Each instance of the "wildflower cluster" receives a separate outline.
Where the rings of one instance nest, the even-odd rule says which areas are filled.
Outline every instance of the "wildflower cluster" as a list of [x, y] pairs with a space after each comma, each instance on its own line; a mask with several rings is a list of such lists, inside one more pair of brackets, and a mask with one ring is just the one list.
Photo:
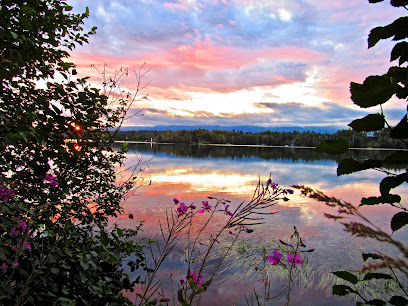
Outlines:
[[[193, 241], [188, 244], [187, 256], [186, 261], [188, 263], [187, 276], [179, 281], [180, 287], [177, 294], [179, 302], [183, 304], [193, 303], [196, 296], [206, 291], [212, 280], [231, 250], [235, 243], [242, 233], [251, 233], [255, 230], [252, 227], [263, 223], [264, 215], [275, 213], [265, 210], [281, 201], [288, 201], [287, 195], [293, 194], [293, 190], [283, 188], [269, 178], [264, 185], [259, 181], [252, 198], [248, 203], [243, 202], [233, 207], [230, 200], [207, 197], [211, 200], [214, 200], [215, 204], [210, 204], [208, 200], [202, 201], [201, 206], [198, 210], [194, 211], [196, 207], [192, 204], [188, 206], [176, 198], [172, 200], [177, 207], [174, 212], [175, 218], [166, 220], [172, 220], [172, 223], [168, 224], [169, 236], [166, 240], [173, 241], [171, 237], [171, 232], [180, 233], [179, 229], [186, 227], [191, 228], [194, 218], [198, 214], [202, 214], [209, 213], [207, 220], [199, 230], [197, 236], [192, 236]], [[206, 267], [211, 254], [223, 235], [228, 233], [233, 235], [232, 241], [227, 249], [222, 251], [222, 255], [217, 260], [210, 272]], [[216, 232], [211, 234], [208, 242], [204, 242], [200, 241], [204, 231], [208, 226], [210, 221], [218, 211], [228, 217], [223, 225]], [[288, 254], [288, 259], [298, 264], [300, 262], [299, 256]], [[278, 264], [282, 255], [276, 251], [276, 264]], [[208, 271], [208, 277], [203, 281], [203, 273]], [[158, 257], [157, 262], [162, 262], [162, 257]], [[165, 254], [166, 249], [162, 249], [162, 254]], [[173, 247], [169, 245], [169, 249]]]
[[197, 207], [192, 204], [188, 206], [185, 205], [185, 203], [180, 202], [178, 199], [174, 198], [173, 201], [175, 205], [179, 204], [179, 207], [177, 207], [176, 212], [177, 212], [177, 216], [180, 217], [184, 215], [187, 215], [189, 209], [192, 210], [197, 209], [195, 208]]
[[[202, 274], [197, 275], [195, 272], [189, 272], [187, 277], [186, 278], [186, 279], [192, 289], [193, 287], [197, 288], [202, 286], [202, 282], [203, 278]], [[186, 283], [183, 278], [180, 281], [180, 284], [182, 287], [186, 285]]]
[[46, 174], [44, 178], [43, 177], [43, 182], [49, 183], [51, 188], [56, 188], [58, 186], [58, 182], [55, 179], [55, 177], [49, 174]]
[[[11, 238], [12, 245], [8, 245], [12, 250], [18, 252], [13, 256], [12, 263], [12, 268], [19, 266], [18, 259], [20, 255], [19, 253], [25, 250], [31, 250], [31, 245], [28, 240], [31, 235], [31, 231], [28, 231], [28, 227], [26, 221], [18, 220], [16, 225], [11, 228], [9, 233], [9, 237]], [[3, 262], [0, 268], [5, 274], [8, 270], [9, 266], [7, 262]]]
[[7, 203], [12, 196], [14, 196], [14, 191], [3, 185], [1, 185], [0, 188], [0, 201]]
[[[288, 305], [290, 301], [291, 286], [294, 281], [294, 272], [297, 267], [303, 265], [305, 259], [301, 260], [301, 253], [314, 251], [314, 249], [303, 250], [307, 247], [303, 242], [296, 227], [294, 227], [294, 233], [291, 235], [290, 240], [295, 239], [295, 243], [291, 243], [280, 240], [279, 241], [283, 246], [281, 253], [276, 248], [271, 255], [266, 256], [266, 250], [264, 250], [264, 267], [256, 267], [255, 270], [262, 273], [261, 283], [264, 285], [264, 293], [263, 298], [265, 302], [270, 300], [276, 298], [286, 291], [287, 291], [286, 301], [286, 305]], [[269, 269], [267, 263], [273, 266], [282, 266], [287, 272], [288, 279], [287, 283], [281, 291], [274, 296], [271, 296], [271, 280], [268, 273]], [[284, 256], [283, 253], [286, 253], [286, 261], [283, 260]], [[256, 299], [260, 297], [256, 292]]]

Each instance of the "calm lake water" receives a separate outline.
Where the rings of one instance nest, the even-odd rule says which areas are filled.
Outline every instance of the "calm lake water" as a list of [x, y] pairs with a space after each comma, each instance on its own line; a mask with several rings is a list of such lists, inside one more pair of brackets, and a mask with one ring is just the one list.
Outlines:
[[[119, 221], [122, 226], [132, 227], [135, 222], [145, 220], [142, 236], [154, 239], [159, 239], [159, 220], [164, 222], [167, 211], [176, 209], [172, 199], [176, 198], [187, 204], [195, 203], [199, 207], [208, 196], [232, 200], [231, 206], [235, 207], [242, 202], [250, 200], [259, 179], [264, 182], [271, 176], [273, 181], [284, 187], [289, 187], [294, 184], [303, 184], [356, 204], [360, 203], [361, 198], [380, 194], [378, 187], [383, 174], [373, 170], [340, 177], [336, 175], [337, 162], [346, 156], [337, 157], [316, 153], [313, 149], [253, 147], [153, 144], [129, 144], [128, 165], [136, 164], [140, 158], [147, 161], [143, 178], [152, 183], [148, 186], [140, 188], [125, 203], [125, 212], [135, 215], [134, 221], [122, 216]], [[288, 239], [296, 226], [308, 248], [314, 248], [315, 252], [307, 254], [303, 270], [291, 295], [291, 305], [356, 305], [352, 300], [331, 296], [331, 285], [337, 280], [329, 272], [344, 269], [359, 269], [363, 264], [361, 253], [377, 250], [387, 250], [387, 247], [356, 238], [344, 232], [341, 224], [325, 218], [323, 214], [336, 212], [323, 204], [301, 196], [296, 190], [288, 202], [281, 202], [269, 209], [279, 213], [267, 216], [264, 224], [254, 227], [255, 232], [242, 236], [218, 276], [201, 299], [201, 305], [246, 305], [245, 296], [249, 298], [254, 289], [259, 290], [262, 286], [262, 276], [256, 268], [262, 266], [262, 249], [266, 249], [269, 255], [279, 245], [278, 239]], [[180, 242], [163, 265], [160, 276], [166, 289], [170, 288], [170, 276], [175, 284], [186, 276], [186, 266], [184, 262], [185, 237], [181, 237]], [[396, 211], [386, 205], [361, 209], [367, 217], [388, 231], [391, 218]], [[272, 293], [278, 293], [286, 283], [283, 271], [271, 266], [269, 272], [272, 279]], [[349, 150], [352, 156], [361, 159], [382, 157], [390, 152], [377, 151]], [[395, 233], [397, 239], [408, 241], [407, 229]], [[215, 231], [226, 216], [220, 214], [210, 229]], [[269, 305], [284, 305], [285, 294], [271, 301]], [[406, 186], [396, 189], [404, 201], [406, 197]], [[229, 242], [227, 237], [220, 244], [220, 248]]]

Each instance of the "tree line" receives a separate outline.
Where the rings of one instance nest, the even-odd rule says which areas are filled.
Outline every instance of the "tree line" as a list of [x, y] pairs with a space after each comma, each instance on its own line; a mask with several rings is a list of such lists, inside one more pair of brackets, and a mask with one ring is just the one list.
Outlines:
[[343, 138], [354, 148], [391, 148], [402, 149], [407, 147], [401, 140], [390, 138], [388, 130], [383, 130], [371, 133], [361, 132], [356, 132], [352, 130], [340, 130], [334, 134], [311, 132], [310, 131], [304, 132], [295, 131], [291, 132], [265, 131], [256, 133], [239, 131], [211, 130], [205, 129], [168, 131], [143, 130], [137, 131], [120, 131], [114, 140], [123, 141], [142, 141], [162, 143], [202, 144], [224, 144], [247, 145], [295, 146], [303, 146], [314, 147], [323, 141], [332, 139]]

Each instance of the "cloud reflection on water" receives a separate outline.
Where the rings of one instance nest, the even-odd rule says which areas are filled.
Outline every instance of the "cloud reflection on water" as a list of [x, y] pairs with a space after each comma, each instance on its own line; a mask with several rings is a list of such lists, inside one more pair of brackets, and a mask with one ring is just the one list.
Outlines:
[[[250, 199], [260, 176], [262, 182], [267, 182], [270, 172], [274, 181], [285, 187], [295, 184], [302, 184], [310, 186], [355, 204], [359, 203], [361, 198], [378, 194], [378, 185], [381, 179], [379, 173], [374, 171], [366, 171], [352, 175], [337, 177], [336, 172], [337, 162], [329, 158], [321, 159], [314, 157], [297, 157], [293, 150], [288, 152], [288, 160], [281, 155], [276, 159], [248, 153], [244, 157], [241, 153], [234, 157], [227, 155], [223, 158], [219, 152], [212, 155], [198, 157], [180, 154], [175, 147], [168, 150], [154, 153], [154, 145], [151, 152], [147, 152], [144, 144], [130, 148], [128, 165], [137, 160], [142, 152], [146, 159], [153, 158], [149, 163], [149, 168], [146, 174], [152, 181], [151, 185], [142, 189], [142, 195], [129, 198], [125, 204], [126, 212], [134, 214], [136, 220], [146, 220], [144, 235], [159, 236], [159, 221], [164, 222], [166, 210], [175, 210], [172, 200], [174, 196], [188, 204], [195, 203], [199, 208], [200, 202], [210, 196], [230, 199], [233, 207]], [[350, 263], [356, 268], [361, 267], [361, 251], [373, 249], [367, 242], [361, 239], [349, 239], [349, 235], [342, 230], [342, 225], [327, 219], [322, 215], [326, 212], [335, 213], [325, 205], [301, 196], [296, 191], [289, 202], [280, 202], [269, 210], [279, 212], [266, 217], [266, 223], [256, 228], [254, 233], [246, 236], [242, 241], [248, 241], [254, 245], [264, 245], [269, 248], [275, 246], [279, 238], [288, 238], [296, 224], [308, 247], [314, 247], [317, 251], [309, 255], [310, 260], [316, 267], [331, 271]], [[385, 228], [389, 228], [389, 221], [395, 210], [387, 206], [379, 206], [362, 209], [366, 215]], [[235, 284], [249, 294], [247, 280], [235, 279]], [[182, 265], [168, 262], [164, 269], [169, 273], [175, 268], [179, 269]], [[215, 221], [209, 231], [215, 231], [225, 216], [219, 216]], [[132, 221], [120, 217], [122, 225], [131, 226]], [[221, 287], [220, 292], [213, 292], [220, 299], [227, 287]], [[200, 216], [196, 222], [202, 225], [204, 216]], [[400, 236], [406, 239], [406, 229]], [[228, 295], [230, 299], [236, 298], [236, 294]], [[401, 190], [403, 200], [406, 194]], [[230, 268], [234, 269], [234, 262]]]

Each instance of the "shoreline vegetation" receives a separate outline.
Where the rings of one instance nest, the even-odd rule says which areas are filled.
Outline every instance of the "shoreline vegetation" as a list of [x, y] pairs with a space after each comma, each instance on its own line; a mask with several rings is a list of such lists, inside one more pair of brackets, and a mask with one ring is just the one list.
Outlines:
[[384, 131], [374, 133], [355, 132], [351, 130], [340, 130], [335, 134], [311, 132], [297, 132], [299, 131], [287, 132], [269, 131], [252, 133], [251, 132], [216, 130], [211, 131], [204, 129], [198, 129], [196, 130], [159, 131], [153, 130], [129, 131], [119, 131], [115, 138], [115, 142], [122, 143], [140, 143], [163, 144], [183, 144], [232, 147], [247, 147], [296, 148], [313, 149], [325, 140], [331, 140], [341, 138], [345, 139], [350, 145], [350, 149], [355, 150], [408, 150], [408, 148], [403, 142], [390, 138], [388, 134]]
[[[285, 146], [279, 145], [252, 145], [230, 144], [224, 144], [202, 143], [197, 143], [187, 144], [181, 143], [161, 142], [139, 141], [116, 140], [115, 143], [139, 144], [173, 145], [175, 144], [190, 145], [208, 146], [225, 147], [245, 147], [268, 148], [283, 148], [306, 149], [314, 149], [317, 147], [305, 146], [293, 146], [283, 145]], [[374, 148], [370, 147], [368, 148], [348, 148], [351, 150], [366, 150], [387, 151], [408, 151], [408, 149], [388, 148]]]

